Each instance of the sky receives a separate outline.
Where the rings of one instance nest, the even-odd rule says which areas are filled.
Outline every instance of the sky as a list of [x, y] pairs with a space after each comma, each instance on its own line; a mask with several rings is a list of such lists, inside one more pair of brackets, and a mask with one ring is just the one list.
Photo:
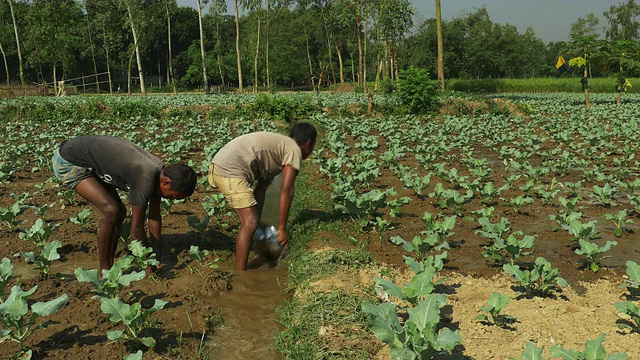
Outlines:
[[[449, 20], [456, 17], [473, 12], [483, 6], [487, 8], [491, 21], [503, 25], [508, 23], [516, 27], [519, 33], [524, 33], [528, 27], [532, 27], [536, 35], [545, 43], [553, 41], [564, 41], [568, 39], [570, 25], [580, 17], [584, 18], [591, 12], [600, 18], [600, 27], [604, 27], [606, 23], [603, 13], [613, 5], [618, 5], [627, 1], [623, 0], [441, 0], [442, 20]], [[435, 0], [410, 0], [413, 6], [416, 17], [415, 23], [421, 23], [424, 19], [435, 18]], [[190, 6], [195, 8], [197, 0], [178, 0], [179, 6]], [[227, 0], [229, 12], [233, 13], [233, 0]]]

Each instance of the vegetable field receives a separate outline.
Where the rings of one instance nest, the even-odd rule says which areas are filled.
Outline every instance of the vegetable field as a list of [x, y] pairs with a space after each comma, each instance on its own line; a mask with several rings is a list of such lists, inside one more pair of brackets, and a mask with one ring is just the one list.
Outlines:
[[[436, 358], [441, 359], [632, 359], [640, 357], [640, 258], [637, 233], [640, 222], [640, 162], [637, 143], [640, 97], [626, 94], [624, 104], [616, 106], [610, 95], [593, 94], [593, 106], [585, 109], [578, 94], [504, 95], [499, 98], [446, 97], [439, 112], [428, 116], [404, 115], [394, 97], [377, 97], [372, 113], [367, 113], [367, 95], [346, 94], [243, 96], [72, 97], [60, 99], [20, 98], [3, 101], [0, 150], [0, 218], [2, 222], [0, 263], [0, 333], [18, 341], [4, 342], [0, 356], [8, 357], [31, 350], [34, 358], [82, 357], [88, 358], [216, 358], [204, 339], [221, 331], [216, 294], [233, 290], [233, 243], [238, 224], [222, 199], [206, 183], [207, 163], [221, 146], [235, 136], [256, 130], [285, 131], [287, 119], [311, 121], [320, 129], [319, 143], [298, 178], [291, 222], [292, 250], [285, 263], [289, 276], [282, 282], [284, 303], [277, 311], [280, 332], [274, 331], [275, 347], [284, 357], [294, 359]], [[164, 265], [156, 276], [146, 277], [142, 271], [154, 257], [123, 233], [118, 262], [106, 281], [97, 281], [95, 231], [98, 215], [84, 200], [57, 186], [49, 166], [52, 151], [60, 141], [81, 134], [108, 134], [132, 140], [167, 162], [188, 162], [201, 176], [196, 193], [187, 201], [163, 203]]]

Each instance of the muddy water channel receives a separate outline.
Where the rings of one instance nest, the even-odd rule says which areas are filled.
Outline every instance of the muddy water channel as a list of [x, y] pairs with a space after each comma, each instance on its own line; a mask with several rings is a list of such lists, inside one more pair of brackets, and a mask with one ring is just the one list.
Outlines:
[[[278, 324], [275, 309], [283, 303], [281, 289], [286, 283], [286, 266], [275, 266], [265, 263], [258, 267], [244, 272], [234, 271], [233, 289], [222, 293], [213, 300], [221, 308], [223, 325], [221, 329], [215, 332], [209, 341], [212, 350], [211, 358], [238, 360], [251, 359], [280, 359], [281, 355], [274, 349], [274, 339], [278, 331]], [[277, 176], [267, 191], [263, 210], [262, 223], [277, 226], [281, 177]], [[223, 270], [233, 271], [233, 258], [223, 264]], [[255, 256], [252, 252], [250, 259]]]

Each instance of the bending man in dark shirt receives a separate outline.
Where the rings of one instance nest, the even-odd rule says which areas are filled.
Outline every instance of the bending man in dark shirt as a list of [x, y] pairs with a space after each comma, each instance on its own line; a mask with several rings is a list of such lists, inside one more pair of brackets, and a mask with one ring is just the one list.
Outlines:
[[[101, 216], [97, 236], [100, 265], [100, 277], [103, 269], [109, 269], [113, 266], [121, 226], [126, 215], [126, 209], [119, 196], [116, 189], [128, 191], [128, 199], [132, 205], [131, 237], [141, 241], [145, 246], [149, 246], [146, 235], [145, 224], [145, 216], [148, 208], [149, 230], [152, 248], [156, 254], [157, 259], [161, 261], [161, 215], [160, 208], [161, 196], [170, 200], [186, 198], [193, 193], [196, 185], [196, 176], [194, 170], [188, 166], [179, 164], [166, 166], [156, 157], [127, 140], [106, 136], [82, 136], [63, 142], [55, 152], [52, 160], [54, 172], [63, 186], [73, 189], [97, 208]], [[146, 269], [151, 272], [156, 269]]]

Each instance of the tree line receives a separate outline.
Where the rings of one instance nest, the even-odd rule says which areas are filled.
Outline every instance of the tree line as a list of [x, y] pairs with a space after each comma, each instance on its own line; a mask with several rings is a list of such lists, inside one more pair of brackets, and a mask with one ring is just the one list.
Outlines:
[[[298, 88], [317, 88], [324, 85], [353, 84], [364, 90], [373, 81], [376, 85], [393, 83], [399, 71], [412, 66], [427, 69], [433, 78], [437, 78], [437, 19], [426, 19], [417, 24], [409, 0], [234, 0], [234, 9], [227, 9], [225, 0], [193, 0], [193, 6], [178, 6], [175, 0], [0, 0], [0, 53], [2, 57], [0, 80], [8, 83], [57, 85], [60, 80], [72, 83], [100, 84], [99, 91], [138, 90], [145, 93], [147, 87], [200, 89], [207, 93], [213, 87], [231, 86], [243, 91], [277, 87]], [[544, 43], [531, 27], [520, 33], [514, 25], [493, 23], [485, 6], [441, 23], [443, 45], [444, 73], [447, 78], [516, 78], [566, 76], [603, 76], [623, 73], [627, 76], [637, 75], [637, 66], [640, 7], [632, 0], [628, 0], [603, 13], [605, 38], [601, 40], [599, 18], [592, 13], [572, 23], [568, 41]], [[560, 55], [570, 59], [557, 67]]]

